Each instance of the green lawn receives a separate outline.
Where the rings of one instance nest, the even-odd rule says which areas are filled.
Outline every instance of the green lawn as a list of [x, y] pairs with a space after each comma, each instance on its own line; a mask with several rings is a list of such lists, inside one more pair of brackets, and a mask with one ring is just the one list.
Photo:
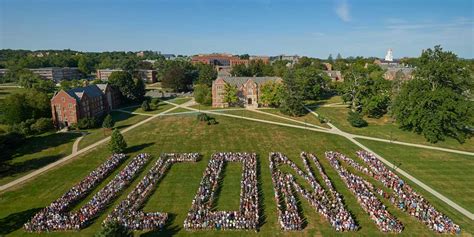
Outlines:
[[190, 97], [178, 97], [170, 100], [168, 101], [176, 104], [183, 104], [193, 99]]
[[448, 148], [474, 152], [474, 139], [467, 140], [464, 144], [460, 144], [455, 140], [449, 138], [445, 141], [434, 144], [427, 142], [423, 136], [415, 133], [399, 129], [397, 124], [390, 121], [391, 119], [387, 116], [377, 119], [366, 118], [369, 126], [361, 128], [352, 127], [347, 120], [347, 114], [349, 110], [346, 108], [336, 107], [338, 108], [330, 107], [317, 107], [314, 111], [330, 120], [330, 122], [340, 129], [346, 132], [362, 135], [394, 140], [397, 141], [414, 143], [427, 145]]
[[277, 122], [295, 125], [301, 126], [305, 126], [302, 124], [297, 122], [293, 122], [288, 120], [260, 113], [249, 110], [230, 110], [226, 111], [220, 111], [216, 113], [229, 114], [250, 118], [267, 120], [268, 121]]
[[14, 151], [10, 152], [2, 151], [0, 157], [4, 157], [8, 160], [4, 164], [0, 164], [0, 185], [5, 184], [30, 172], [55, 161], [72, 153], [72, 146], [76, 138], [77, 138], [81, 135], [77, 133], [59, 133], [51, 132], [40, 135], [29, 137], [23, 145]]
[[260, 111], [274, 114], [291, 119], [296, 120], [323, 127], [330, 128], [327, 124], [323, 123], [321, 123], [317, 117], [310, 113], [307, 114], [299, 117], [294, 117], [286, 115], [282, 113], [277, 109], [263, 109]]
[[[115, 122], [114, 128], [118, 128], [120, 130], [124, 129], [149, 117], [147, 116], [130, 114], [122, 112], [114, 111], [110, 113]], [[111, 135], [111, 131], [105, 131], [101, 128], [92, 129], [84, 130], [89, 133], [79, 142], [79, 150], [86, 147]]]
[[[397, 165], [401, 163], [400, 168], [406, 171], [439, 192], [471, 212], [474, 212], [474, 190], [473, 186], [474, 176], [474, 157], [465, 155], [455, 154], [440, 151], [432, 152], [427, 152], [426, 149], [405, 146], [361, 139], [356, 139], [360, 142], [391, 162]], [[403, 155], [393, 152], [393, 150], [403, 150]]]
[[[254, 122], [220, 116], [215, 116], [220, 124], [211, 126], [196, 122], [194, 116], [170, 117], [156, 119], [123, 135], [129, 146], [128, 153], [131, 157], [140, 152], [149, 152], [156, 157], [163, 152], [198, 152], [203, 155], [203, 160], [196, 163], [184, 163], [173, 165], [144, 207], [145, 211], [158, 211], [170, 213], [170, 222], [163, 231], [142, 233], [137, 234], [168, 236], [172, 235], [183, 236], [220, 236], [224, 235], [235, 236], [361, 236], [374, 236], [382, 235], [358, 204], [356, 200], [323, 156], [326, 150], [335, 150], [354, 157], [354, 153], [359, 148], [340, 136]], [[260, 199], [263, 212], [261, 228], [258, 233], [251, 231], [209, 231], [189, 232], [184, 230], [182, 225], [196, 192], [203, 173], [212, 153], [221, 151], [238, 152], [254, 152], [258, 153], [259, 171], [259, 186], [261, 193]], [[267, 153], [272, 151], [283, 152], [299, 166], [303, 167], [299, 154], [302, 151], [314, 152], [320, 158], [321, 164], [339, 192], [343, 195], [345, 203], [354, 216], [361, 228], [358, 232], [340, 234], [335, 232], [325, 220], [305, 201], [300, 201], [308, 224], [302, 232], [282, 232], [279, 227]], [[99, 230], [101, 223], [109, 212], [127, 195], [146, 173], [147, 169], [151, 167], [155, 160], [150, 161], [147, 167], [133, 183], [88, 227], [78, 232], [60, 232], [40, 234], [28, 234], [21, 229], [21, 225], [31, 217], [38, 209], [48, 205], [100, 164], [109, 156], [105, 143], [100, 147], [38, 177], [34, 180], [1, 194], [0, 203], [0, 234], [10, 234], [14, 236], [91, 236]], [[234, 208], [239, 198], [236, 189], [241, 176], [239, 165], [231, 164], [226, 167], [218, 203], [218, 209]], [[404, 231], [396, 236], [432, 236], [436, 235], [424, 225], [384, 201], [390, 210], [406, 227]], [[414, 186], [420, 192], [441, 211], [448, 215], [463, 228], [463, 233], [468, 236], [474, 233], [474, 223], [453, 210], [437, 199]], [[411, 157], [404, 153], [405, 147], [395, 147], [390, 150], [394, 154]], [[465, 166], [465, 172], [473, 171], [469, 166]], [[437, 152], [426, 150], [427, 156]], [[457, 189], [448, 185], [447, 189]], [[121, 167], [125, 166], [129, 159]]]
[[141, 106], [132, 107], [121, 109], [126, 111], [140, 113], [151, 114], [151, 115], [160, 113], [173, 107], [175, 107], [174, 106], [164, 102], [160, 102], [158, 105], [158, 109], [148, 111], [144, 111], [141, 107]]

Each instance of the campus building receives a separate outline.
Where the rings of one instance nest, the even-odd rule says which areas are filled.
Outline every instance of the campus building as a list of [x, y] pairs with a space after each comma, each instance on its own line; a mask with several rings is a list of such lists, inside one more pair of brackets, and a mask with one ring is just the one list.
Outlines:
[[262, 105], [259, 100], [261, 86], [267, 82], [271, 82], [281, 83], [284, 81], [279, 77], [220, 77], [212, 82], [212, 107], [229, 107], [228, 103], [224, 102], [225, 89], [226, 85], [234, 86], [238, 89], [237, 95], [239, 99], [239, 104], [248, 107], [256, 108]]
[[192, 57], [190, 62], [194, 64], [198, 63], [202, 63], [207, 64], [214, 66], [232, 67], [238, 65], [248, 65], [250, 61], [254, 61], [259, 60], [266, 64], [268, 64], [270, 60], [270, 58], [265, 56], [250, 56], [249, 59], [242, 59], [238, 57], [231, 54], [200, 54], [202, 55], [197, 55]]
[[49, 80], [56, 82], [59, 82], [65, 80], [81, 79], [82, 75], [78, 69], [79, 68], [71, 67], [72, 68], [66, 67], [61, 68], [59, 67], [48, 67], [46, 68], [38, 68], [28, 69], [32, 72], [38, 75], [44, 79]]
[[388, 49], [388, 50], [384, 59], [376, 59], [373, 64], [379, 65], [383, 70], [384, 68], [385, 72], [383, 76], [386, 80], [393, 80], [397, 78], [401, 79], [402, 80], [409, 80], [413, 78], [413, 74], [414, 68], [405, 65], [398, 60], [393, 58], [393, 53], [392, 49]]
[[[140, 69], [135, 71], [136, 75], [137, 76], [145, 82], [150, 83], [155, 83], [157, 80], [157, 70], [152, 70]], [[98, 69], [96, 72], [96, 78], [103, 81], [108, 81], [108, 79], [113, 72], [122, 71], [124, 70], [120, 69]]]
[[61, 90], [55, 94], [51, 100], [52, 119], [56, 128], [64, 128], [77, 123], [80, 119], [101, 116], [118, 107], [120, 103], [120, 93], [118, 90], [107, 84], [93, 84], [83, 87], [81, 87], [68, 90]]

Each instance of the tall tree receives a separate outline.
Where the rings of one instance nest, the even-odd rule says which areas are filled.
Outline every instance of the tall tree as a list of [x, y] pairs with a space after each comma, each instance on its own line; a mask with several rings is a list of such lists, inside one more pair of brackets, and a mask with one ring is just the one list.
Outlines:
[[237, 104], [239, 100], [237, 93], [238, 91], [237, 87], [229, 84], [225, 84], [224, 93], [224, 102], [229, 104], [229, 106], [233, 106]]
[[284, 91], [284, 87], [283, 83], [268, 81], [261, 86], [260, 91], [259, 103], [264, 105], [267, 106], [274, 107], [278, 107], [280, 106]]
[[210, 86], [212, 85], [212, 81], [216, 79], [217, 77], [217, 72], [214, 67], [208, 64], [206, 64], [200, 63], [196, 65], [198, 72], [197, 84], [204, 84], [208, 86]]
[[196, 102], [200, 104], [207, 105], [211, 105], [212, 103], [212, 94], [211, 87], [205, 84], [196, 84], [194, 88], [194, 97]]
[[415, 71], [415, 78], [405, 83], [402, 87], [392, 106], [393, 114], [402, 129], [410, 130], [423, 135], [430, 142], [434, 143], [445, 140], [446, 137], [451, 137], [457, 140], [461, 143], [472, 136], [472, 132], [468, 129], [474, 125], [474, 103], [470, 97], [473, 90], [473, 85], [472, 74], [469, 73], [463, 62], [458, 59], [456, 55], [450, 52], [444, 52], [440, 46], [435, 46], [435, 48], [424, 50], [418, 61], [417, 68]]
[[303, 92], [297, 82], [295, 78], [294, 71], [289, 71], [284, 78], [284, 83], [285, 87], [280, 106], [280, 111], [285, 114], [292, 116], [298, 116], [305, 115], [306, 111], [303, 104], [304, 102], [304, 96]]
[[127, 147], [127, 144], [124, 139], [122, 135], [118, 129], [114, 129], [112, 133], [111, 138], [109, 145], [109, 150], [113, 153], [123, 153]]
[[131, 74], [125, 71], [114, 71], [116, 72], [112, 72], [108, 79], [108, 83], [118, 88], [122, 95], [126, 100], [133, 101], [139, 101], [141, 96], [141, 95], [137, 94], [137, 84], [135, 83], [140, 83], [135, 81], [134, 81]]
[[332, 54], [329, 54], [327, 61], [331, 63], [334, 61], [333, 58]]

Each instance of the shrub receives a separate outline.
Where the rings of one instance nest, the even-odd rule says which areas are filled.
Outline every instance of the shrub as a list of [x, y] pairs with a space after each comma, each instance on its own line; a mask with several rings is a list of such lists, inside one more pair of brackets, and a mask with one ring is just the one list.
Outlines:
[[215, 118], [211, 117], [204, 113], [201, 113], [197, 115], [197, 120], [200, 122], [206, 122], [208, 126], [209, 125], [213, 125], [218, 124], [218, 123]]
[[102, 125], [103, 128], [112, 128], [114, 127], [114, 123], [115, 123], [111, 115], [109, 113], [104, 119]]
[[11, 131], [17, 133], [24, 135], [32, 135], [33, 133], [31, 127], [35, 122], [35, 120], [33, 119], [28, 119], [24, 121], [16, 124], [13, 124], [10, 128]]
[[91, 117], [93, 118], [85, 118], [78, 120], [77, 127], [80, 129], [89, 129], [96, 128], [98, 126], [98, 122], [95, 118]]
[[117, 222], [111, 222], [113, 223], [109, 223], [102, 227], [102, 228], [99, 232], [94, 235], [96, 237], [126, 237], [133, 236], [131, 231], [121, 225]]
[[145, 111], [150, 111], [151, 109], [149, 104], [147, 100], [144, 100], [141, 106], [142, 110]]
[[350, 111], [348, 115], [347, 121], [351, 124], [351, 126], [360, 128], [361, 127], [366, 127], [368, 124], [359, 113], [351, 111]]
[[49, 118], [38, 118], [35, 123], [30, 126], [32, 132], [36, 133], [37, 134], [43, 133], [45, 132], [53, 129], [53, 124], [51, 119]]
[[320, 115], [317, 117], [320, 123], [326, 123], [327, 121], [327, 120], [324, 116]]

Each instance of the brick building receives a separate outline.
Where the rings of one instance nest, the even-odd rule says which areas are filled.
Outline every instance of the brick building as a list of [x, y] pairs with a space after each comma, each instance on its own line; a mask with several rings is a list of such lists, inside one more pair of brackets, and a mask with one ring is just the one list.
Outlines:
[[56, 127], [59, 128], [67, 127], [78, 122], [81, 118], [89, 118], [103, 115], [115, 108], [120, 104], [120, 93], [118, 90], [107, 84], [101, 84], [93, 85], [95, 84], [84, 87], [81, 87], [68, 90], [61, 90], [55, 94], [51, 100], [52, 119]]
[[259, 106], [259, 102], [260, 90], [261, 86], [267, 82], [271, 81], [279, 83], [282, 83], [283, 80], [279, 77], [221, 77], [213, 81], [212, 86], [212, 107], [229, 107], [228, 103], [225, 103], [224, 100], [225, 88], [226, 84], [237, 87], [238, 91], [237, 95], [239, 98], [239, 103], [246, 107], [251, 107], [255, 108]]
[[46, 68], [38, 68], [28, 69], [32, 72], [38, 75], [44, 79], [51, 80], [55, 82], [59, 82], [65, 80], [81, 79], [82, 75], [82, 73], [77, 69], [79, 68], [72, 68], [66, 67], [62, 68], [58, 67], [48, 67]]
[[[140, 78], [145, 82], [150, 83], [155, 83], [157, 80], [157, 70], [152, 70], [140, 69], [135, 71], [136, 75]], [[96, 78], [103, 81], [108, 81], [108, 79], [113, 72], [120, 71], [124, 71], [121, 69], [98, 69], [96, 72]]]

